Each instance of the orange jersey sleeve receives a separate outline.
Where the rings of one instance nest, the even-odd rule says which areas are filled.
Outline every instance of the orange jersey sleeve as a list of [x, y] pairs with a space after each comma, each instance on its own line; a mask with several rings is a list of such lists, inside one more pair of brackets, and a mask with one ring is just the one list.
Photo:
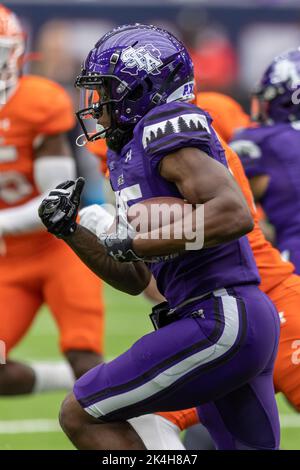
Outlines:
[[209, 113], [213, 120], [213, 127], [222, 138], [228, 143], [232, 138], [235, 131], [240, 128], [247, 127], [251, 125], [250, 117], [244, 112], [242, 108], [235, 100], [228, 96], [217, 92], [202, 92], [197, 95], [196, 100], [198, 106]]
[[71, 99], [65, 90], [58, 84], [42, 77], [34, 76], [25, 76], [22, 80], [22, 92], [19, 98], [20, 101], [28, 103], [27, 111], [29, 118], [34, 126], [36, 133], [48, 135], [66, 132], [72, 129], [75, 124], [75, 115], [73, 105]]

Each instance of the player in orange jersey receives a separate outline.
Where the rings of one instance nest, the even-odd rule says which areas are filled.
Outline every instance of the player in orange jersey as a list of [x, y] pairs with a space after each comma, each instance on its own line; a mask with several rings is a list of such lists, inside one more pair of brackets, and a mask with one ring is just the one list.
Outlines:
[[[265, 238], [259, 226], [259, 219], [253, 201], [251, 190], [240, 161], [235, 152], [221, 139], [222, 145], [226, 152], [226, 156], [231, 170], [242, 190], [251, 210], [255, 223], [255, 229], [247, 235], [254, 254], [261, 278], [260, 288], [269, 296], [277, 308], [281, 321], [281, 332], [278, 352], [274, 372], [274, 384], [277, 392], [282, 392], [293, 407], [300, 413], [300, 318], [299, 314], [300, 298], [300, 277], [294, 274], [294, 268], [292, 264], [283, 260], [278, 250], [273, 247]], [[223, 137], [222, 132], [222, 105], [226, 101], [221, 101], [218, 107], [218, 94], [210, 101], [207, 93], [200, 93], [198, 105], [208, 110], [213, 119], [213, 124], [219, 131], [219, 135]], [[161, 414], [174, 423], [178, 429], [184, 429], [201, 421], [201, 408], [197, 409], [186, 410], [182, 413]], [[225, 111], [224, 115], [230, 116]], [[226, 131], [224, 137], [228, 137]], [[189, 418], [187, 422], [186, 415]]]
[[[225, 150], [230, 169], [241, 188], [251, 210], [255, 223], [255, 229], [247, 235], [254, 254], [262, 281], [260, 287], [271, 298], [278, 310], [281, 320], [281, 334], [278, 353], [274, 373], [274, 384], [277, 392], [282, 392], [296, 410], [300, 412], [300, 319], [298, 311], [300, 303], [300, 277], [294, 274], [294, 267], [291, 263], [283, 261], [279, 253], [265, 238], [260, 228], [257, 214], [255, 208], [250, 187], [239, 158], [231, 148], [221, 139], [222, 146]], [[149, 424], [149, 418], [140, 417], [133, 420], [131, 424], [146, 444], [148, 449], [167, 449], [166, 445], [171, 445], [175, 449], [179, 449], [181, 445], [179, 432], [199, 423], [206, 424], [201, 418], [201, 410], [204, 406], [178, 412], [158, 413], [164, 419], [158, 422], [156, 417], [151, 419], [156, 426], [156, 432], [146, 429], [146, 423]], [[218, 413], [216, 404], [215, 415], [211, 417], [210, 428]], [[172, 422], [173, 426], [167, 426], [165, 420]], [[160, 436], [157, 431], [158, 423], [160, 427]], [[203, 448], [200, 441], [197, 449]], [[219, 430], [215, 428], [216, 435]]]
[[59, 85], [38, 76], [20, 76], [19, 64], [24, 52], [24, 34], [16, 16], [0, 4], [0, 170], [0, 233], [1, 237], [0, 276], [0, 340], [4, 341], [8, 357], [6, 365], [0, 366], [0, 394], [17, 394], [61, 388], [72, 385], [72, 376], [66, 374], [66, 368], [49, 364], [26, 365], [9, 359], [9, 352], [22, 338], [28, 330], [40, 306], [46, 301], [55, 319], [60, 333], [60, 347], [77, 377], [101, 361], [103, 326], [103, 306], [101, 298], [101, 282], [77, 257], [65, 244], [45, 231], [38, 216], [37, 209], [47, 191], [63, 179], [74, 179], [75, 166], [65, 134], [74, 126], [73, 108], [69, 97]]
[[[227, 143], [231, 141], [237, 131], [241, 129], [250, 127], [256, 125], [251, 120], [249, 115], [245, 113], [239, 103], [229, 96], [216, 92], [203, 92], [198, 94], [196, 98], [198, 106], [208, 112], [214, 118], [213, 127], [217, 132]], [[257, 209], [259, 216], [259, 222], [265, 236], [269, 241], [273, 242], [275, 238], [274, 235], [274, 230], [271, 225], [267, 222], [266, 217], [260, 205], [258, 204]]]
[[229, 142], [232, 138], [234, 134], [238, 129], [251, 126], [250, 116], [246, 114], [240, 105], [232, 97], [216, 92], [201, 92], [196, 96], [197, 105], [209, 113], [213, 118], [213, 126], [217, 133], [222, 136], [225, 141]]
[[[291, 263], [283, 261], [279, 253], [265, 238], [259, 226], [259, 222], [250, 187], [239, 159], [235, 152], [224, 142], [233, 135], [235, 125], [242, 128], [246, 123], [245, 114], [237, 104], [230, 98], [219, 99], [221, 95], [217, 93], [200, 93], [198, 97], [198, 105], [208, 111], [213, 119], [213, 125], [218, 131], [231, 170], [242, 190], [250, 208], [255, 222], [255, 229], [247, 235], [254, 254], [261, 277], [261, 289], [268, 294], [276, 306], [281, 320], [281, 334], [278, 354], [275, 366], [274, 381], [276, 391], [283, 393], [296, 410], [300, 412], [300, 318], [298, 310], [300, 303], [300, 277], [294, 274], [294, 267]], [[160, 413], [160, 419], [154, 416], [140, 417], [132, 420], [131, 424], [143, 440], [148, 449], [178, 449], [182, 448], [178, 432], [200, 422], [201, 407], [177, 412]], [[236, 108], [233, 123], [230, 122], [231, 111]], [[227, 120], [224, 128], [222, 116], [226, 116]], [[102, 225], [104, 217], [102, 213]]]

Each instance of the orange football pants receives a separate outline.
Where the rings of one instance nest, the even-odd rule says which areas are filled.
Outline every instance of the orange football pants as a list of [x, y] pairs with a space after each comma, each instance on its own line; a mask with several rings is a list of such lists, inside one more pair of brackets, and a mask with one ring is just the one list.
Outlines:
[[[295, 275], [291, 275], [278, 286], [267, 293], [275, 305], [280, 316], [281, 326], [279, 348], [274, 370], [274, 383], [276, 392], [282, 392], [295, 409], [300, 413], [300, 277]], [[163, 412], [157, 413], [175, 424], [182, 430], [186, 429], [195, 424], [200, 423], [196, 407], [195, 408], [173, 412]]]
[[45, 302], [49, 307], [58, 327], [60, 339], [60, 349], [64, 352], [70, 350], [85, 350], [103, 353], [104, 319], [104, 310], [102, 296], [102, 281], [90, 271], [63, 241], [51, 237], [50, 241], [40, 251], [38, 247], [33, 254], [33, 249], [19, 257], [8, 256], [0, 257], [0, 339], [6, 343], [6, 351], [9, 352], [22, 338], [28, 330], [34, 319], [40, 306]]

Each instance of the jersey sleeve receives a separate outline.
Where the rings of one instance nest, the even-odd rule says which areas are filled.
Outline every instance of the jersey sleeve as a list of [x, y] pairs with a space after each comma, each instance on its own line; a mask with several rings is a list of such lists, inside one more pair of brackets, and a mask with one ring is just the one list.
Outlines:
[[73, 105], [71, 99], [65, 90], [60, 85], [50, 82], [43, 86], [43, 99], [46, 99], [47, 103], [43, 108], [44, 110], [43, 119], [39, 122], [37, 130], [38, 133], [48, 135], [56, 134], [66, 132], [72, 129], [75, 124], [75, 115]]
[[205, 113], [195, 106], [182, 103], [175, 103], [156, 108], [144, 118], [141, 133], [141, 138], [143, 149], [146, 155], [150, 160], [152, 167], [156, 167], [165, 156], [178, 150], [185, 147], [195, 147], [209, 154], [211, 153], [210, 148], [211, 130], [208, 118]]
[[242, 163], [246, 174], [248, 178], [253, 178], [251, 177], [267, 174], [267, 171], [265, 167], [264, 162], [263, 150], [261, 146], [254, 141], [246, 138], [241, 137], [234, 140], [230, 143], [230, 147], [238, 154]]

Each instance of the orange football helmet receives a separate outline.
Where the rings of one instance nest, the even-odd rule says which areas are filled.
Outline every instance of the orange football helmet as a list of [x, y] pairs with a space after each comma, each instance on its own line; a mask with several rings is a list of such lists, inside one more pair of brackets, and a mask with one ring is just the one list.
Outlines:
[[3, 105], [7, 101], [8, 95], [12, 92], [16, 85], [20, 74], [20, 69], [22, 57], [25, 49], [25, 34], [20, 23], [20, 22], [15, 14], [0, 3], [0, 105]]

